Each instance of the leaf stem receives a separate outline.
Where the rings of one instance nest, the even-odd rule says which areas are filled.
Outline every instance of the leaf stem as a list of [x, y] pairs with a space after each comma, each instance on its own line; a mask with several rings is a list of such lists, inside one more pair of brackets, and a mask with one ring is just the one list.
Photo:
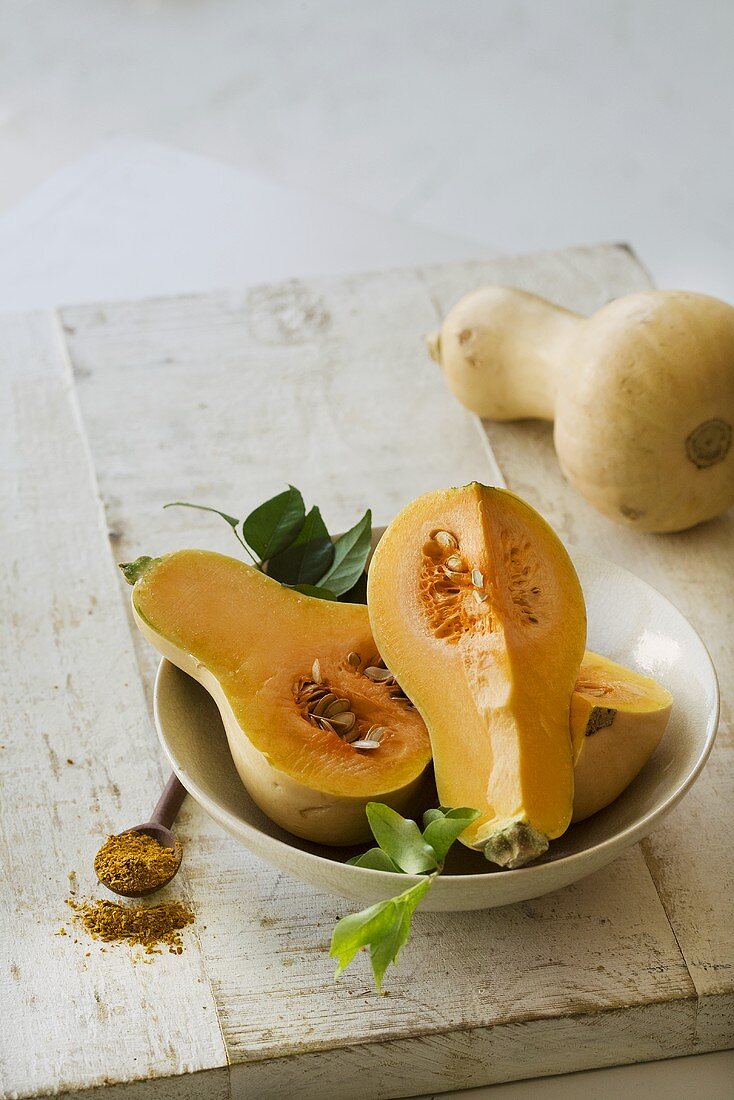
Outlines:
[[232, 528], [236, 537], [246, 552], [253, 562], [255, 567], [262, 572], [264, 563], [255, 556], [245, 541], [239, 534], [236, 528]]
[[257, 559], [245, 541], [240, 535], [237, 530], [240, 520], [218, 509], [193, 503], [177, 501], [167, 503], [163, 506], [164, 510], [171, 507], [185, 507], [213, 513], [218, 515], [225, 520], [232, 530], [235, 536], [255, 565], [261, 572], [263, 568], [263, 561]]

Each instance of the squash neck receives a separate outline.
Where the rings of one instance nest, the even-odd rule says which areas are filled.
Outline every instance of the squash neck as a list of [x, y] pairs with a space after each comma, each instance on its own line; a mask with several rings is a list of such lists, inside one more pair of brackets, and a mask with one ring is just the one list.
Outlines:
[[522, 416], [554, 421], [557, 395], [561, 377], [565, 374], [567, 359], [566, 350], [582, 319], [578, 314], [554, 305], [542, 303], [542, 309], [535, 310], [534, 304], [529, 307], [535, 315], [527, 337], [517, 336], [516, 361], [523, 364], [522, 370], [514, 374], [512, 379], [517, 389], [517, 399], [523, 407]]

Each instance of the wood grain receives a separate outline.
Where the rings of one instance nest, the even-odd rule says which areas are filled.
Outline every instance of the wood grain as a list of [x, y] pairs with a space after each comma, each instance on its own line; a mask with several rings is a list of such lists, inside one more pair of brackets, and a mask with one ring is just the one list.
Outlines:
[[544, 1019], [526, 1019], [480, 1028], [441, 1031], [392, 1042], [356, 1043], [337, 1050], [318, 1051], [301, 1057], [247, 1062], [231, 1067], [232, 1100], [280, 1100], [296, 1087], [299, 1100], [387, 1100], [399, 1096], [434, 1095], [450, 1091], [582, 1069], [613, 1065], [633, 1059], [648, 1061], [666, 1057], [672, 1033], [682, 1055], [690, 1044], [696, 1007], [691, 1000]]
[[[335, 985], [327, 948], [334, 921], [352, 906], [280, 875], [225, 836], [195, 805], [187, 804], [178, 825], [186, 847], [186, 894], [197, 908], [197, 931], [183, 956], [131, 968], [120, 953], [67, 955], [80, 946], [12, 924], [16, 954], [36, 968], [12, 995], [24, 1048], [8, 1045], [9, 1095], [136, 1080], [147, 1074], [169, 1084], [187, 1070], [190, 1096], [281, 1097], [387, 1098], [719, 1047], [731, 1043], [730, 927], [724, 909], [723, 821], [729, 808], [716, 801], [727, 775], [722, 756], [659, 834], [585, 881], [536, 901], [480, 914], [417, 914], [414, 934], [382, 999], [372, 994], [367, 961], [361, 960]], [[211, 503], [240, 515], [290, 479], [323, 507], [330, 527], [347, 526], [369, 504], [382, 522], [414, 495], [439, 485], [502, 478], [536, 503], [568, 541], [631, 565], [688, 611], [721, 662], [730, 653], [725, 629], [727, 521], [669, 541], [627, 542], [629, 535], [596, 516], [560, 481], [546, 428], [529, 423], [488, 429], [499, 470], [482, 429], [446, 392], [420, 338], [463, 293], [484, 281], [515, 283], [583, 311], [650, 282], [628, 248], [610, 246], [529, 257], [290, 283], [233, 294], [65, 309], [61, 317], [114, 554], [118, 560], [190, 544], [236, 552], [230, 532], [214, 518], [160, 507], [171, 498]], [[22, 849], [19, 809], [39, 778], [59, 835], [17, 901], [25, 913], [63, 897], [67, 864], [88, 869], [98, 834], [141, 818], [161, 776], [123, 611], [128, 593], [115, 575], [100, 530], [99, 501], [51, 323], [42, 317], [4, 327], [5, 362], [19, 425], [5, 446], [3, 487], [21, 520], [11, 555], [23, 585], [9, 571], [3, 580], [18, 609], [11, 677], [28, 706], [14, 716], [12, 775], [18, 794], [2, 808], [7, 835]], [[95, 1054], [86, 1052], [79, 1021], [95, 988], [105, 1004], [122, 1006], [108, 1026], [97, 1025]], [[157, 658], [134, 637], [147, 698]], [[83, 779], [65, 780], [65, 755], [84, 760]], [[48, 1052], [33, 1039], [40, 1019], [54, 1034]], [[124, 1085], [124, 1100], [146, 1096], [143, 1082]], [[40, 538], [37, 516], [52, 518], [52, 536]], [[70, 673], [74, 694], [51, 695]], [[92, 593], [97, 601], [89, 626], [83, 616]], [[57, 763], [42, 742], [41, 713]]]

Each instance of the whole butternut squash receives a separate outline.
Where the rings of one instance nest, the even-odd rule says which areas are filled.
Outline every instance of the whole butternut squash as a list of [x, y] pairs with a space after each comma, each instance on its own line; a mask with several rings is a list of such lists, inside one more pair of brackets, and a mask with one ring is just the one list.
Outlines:
[[593, 506], [617, 522], [654, 532], [683, 530], [718, 515], [734, 502], [734, 307], [710, 296], [680, 291], [649, 291], [616, 299], [586, 318], [516, 288], [486, 287], [466, 296], [449, 312], [440, 331], [427, 338], [430, 354], [442, 366], [448, 386], [469, 409], [490, 420], [538, 418], [554, 421], [554, 441], [561, 468], [570, 482]]

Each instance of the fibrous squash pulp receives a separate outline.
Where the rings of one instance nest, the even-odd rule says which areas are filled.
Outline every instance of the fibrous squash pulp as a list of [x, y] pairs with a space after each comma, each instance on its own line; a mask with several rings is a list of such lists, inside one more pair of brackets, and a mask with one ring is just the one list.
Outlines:
[[431, 737], [438, 794], [442, 805], [479, 808], [482, 816], [462, 835], [462, 840], [502, 866], [519, 866], [546, 850], [549, 840], [563, 834], [571, 819], [574, 793], [570, 703], [585, 649], [586, 615], [580, 584], [567, 552], [553, 531], [529, 505], [510, 492], [476, 484], [427, 494], [410, 503], [391, 523], [376, 550], [368, 577], [368, 603], [374, 636], [382, 656], [424, 718]]
[[403, 812], [413, 812], [432, 753], [424, 723], [380, 661], [365, 606], [321, 600], [290, 590], [239, 560], [202, 550], [184, 550], [156, 559], [142, 559], [125, 569], [128, 579], [135, 582], [132, 594], [133, 615], [141, 631], [159, 652], [197, 680], [209, 691], [220, 709], [236, 769], [252, 798], [277, 824], [299, 836], [325, 844], [344, 845], [362, 842], [371, 836], [364, 808], [372, 800], [384, 802]]

